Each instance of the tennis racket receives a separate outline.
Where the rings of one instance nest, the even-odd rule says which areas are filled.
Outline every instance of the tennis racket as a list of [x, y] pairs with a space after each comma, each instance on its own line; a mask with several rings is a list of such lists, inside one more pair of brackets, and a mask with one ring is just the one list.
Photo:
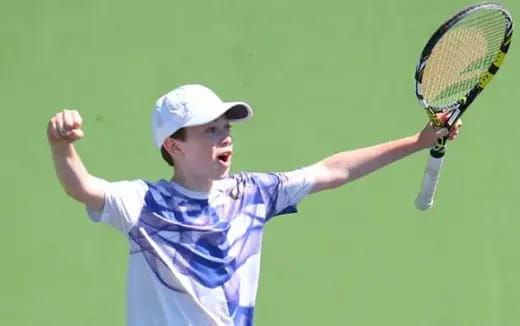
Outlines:
[[[474, 100], [490, 82], [500, 67], [508, 51], [511, 40], [513, 28], [513, 22], [510, 13], [500, 4], [487, 2], [473, 5], [460, 11], [439, 27], [427, 42], [422, 52], [415, 72], [416, 88], [416, 94], [420, 103], [425, 109], [432, 123], [436, 126], [451, 129]], [[447, 136], [438, 139], [436, 144], [431, 148], [428, 162], [424, 175], [421, 189], [415, 201], [416, 208], [426, 210], [432, 207], [436, 188], [445, 154]], [[440, 120], [437, 114], [442, 112], [448, 112], [449, 118], [445, 123]]]

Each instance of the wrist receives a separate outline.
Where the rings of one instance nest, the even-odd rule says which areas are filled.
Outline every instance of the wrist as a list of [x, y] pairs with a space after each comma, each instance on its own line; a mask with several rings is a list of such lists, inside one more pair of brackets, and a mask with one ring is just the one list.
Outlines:
[[50, 142], [50, 145], [52, 153], [56, 155], [64, 155], [72, 153], [74, 148], [72, 143], [63, 141], [56, 141], [54, 142]]
[[422, 150], [427, 148], [431, 146], [426, 142], [424, 140], [422, 136], [421, 138], [421, 133], [417, 133], [409, 137], [410, 141], [412, 142], [413, 146], [416, 151]]

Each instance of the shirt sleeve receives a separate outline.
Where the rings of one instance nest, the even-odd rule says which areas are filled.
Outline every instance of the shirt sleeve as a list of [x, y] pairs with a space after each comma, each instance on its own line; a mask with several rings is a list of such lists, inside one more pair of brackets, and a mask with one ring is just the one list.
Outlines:
[[148, 188], [147, 184], [141, 180], [110, 182], [103, 180], [106, 184], [104, 206], [102, 210], [97, 210], [87, 207], [88, 216], [95, 222], [100, 222], [108, 225], [123, 233], [128, 233], [132, 227], [136, 224], [138, 220], [145, 203], [144, 199]]
[[267, 208], [266, 220], [269, 220], [273, 216], [297, 212], [296, 205], [310, 193], [315, 181], [314, 167], [306, 167], [294, 171], [279, 173], [253, 173], [251, 177]]

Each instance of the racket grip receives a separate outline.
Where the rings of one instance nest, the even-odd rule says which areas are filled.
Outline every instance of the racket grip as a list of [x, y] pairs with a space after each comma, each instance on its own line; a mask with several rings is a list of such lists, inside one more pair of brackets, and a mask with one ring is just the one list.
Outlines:
[[415, 205], [417, 209], [422, 210], [426, 210], [430, 209], [433, 205], [435, 193], [439, 177], [440, 172], [444, 158], [444, 156], [437, 158], [430, 155], [424, 175], [421, 190], [417, 197], [415, 201]]

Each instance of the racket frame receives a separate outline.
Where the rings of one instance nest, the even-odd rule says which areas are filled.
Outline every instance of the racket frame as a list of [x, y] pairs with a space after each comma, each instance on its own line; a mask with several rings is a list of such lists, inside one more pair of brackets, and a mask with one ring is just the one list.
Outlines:
[[[421, 105], [426, 111], [430, 120], [435, 127], [445, 127], [450, 131], [469, 106], [489, 83], [499, 69], [509, 49], [513, 30], [513, 21], [511, 15], [508, 10], [498, 3], [489, 2], [485, 2], [470, 6], [460, 11], [445, 22], [435, 31], [426, 44], [422, 52], [418, 63], [416, 67], [415, 77], [416, 95]], [[436, 107], [432, 106], [425, 100], [422, 85], [423, 75], [432, 51], [445, 34], [456, 24], [467, 16], [475, 12], [484, 9], [492, 9], [500, 11], [504, 15], [505, 21], [505, 32], [503, 40], [500, 46], [500, 50], [493, 60], [489, 68], [480, 76], [477, 84], [461, 98], [453, 103], [442, 107]], [[415, 201], [417, 209], [425, 210], [431, 208], [440, 171], [444, 157], [448, 135], [438, 139], [436, 143], [430, 150], [430, 156], [423, 180], [421, 191]], [[448, 120], [444, 124], [439, 118], [437, 114], [442, 112], [449, 112]]]

